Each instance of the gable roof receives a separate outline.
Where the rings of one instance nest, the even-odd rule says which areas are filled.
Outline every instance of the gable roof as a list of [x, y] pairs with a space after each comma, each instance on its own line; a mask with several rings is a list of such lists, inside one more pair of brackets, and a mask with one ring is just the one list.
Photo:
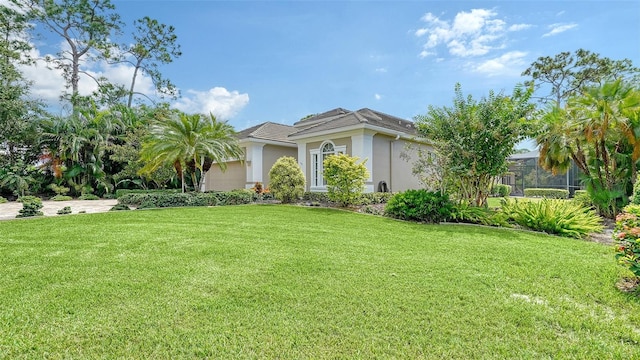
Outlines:
[[255, 139], [273, 141], [284, 142], [293, 144], [293, 141], [289, 140], [288, 136], [296, 131], [293, 126], [269, 122], [265, 122], [243, 130], [237, 133], [238, 140], [249, 139]]
[[413, 122], [409, 121], [383, 113], [366, 108], [361, 109], [354, 112], [340, 108], [336, 108], [327, 112], [304, 119], [294, 124], [297, 131], [289, 135], [297, 137], [301, 136], [348, 127], [360, 125], [382, 128], [411, 135], [417, 135], [417, 131]]

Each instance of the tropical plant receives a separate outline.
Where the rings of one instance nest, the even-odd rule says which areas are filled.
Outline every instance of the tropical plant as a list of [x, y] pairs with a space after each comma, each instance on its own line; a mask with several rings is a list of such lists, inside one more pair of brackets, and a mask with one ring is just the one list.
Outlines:
[[502, 200], [502, 206], [501, 211], [506, 215], [508, 219], [519, 225], [535, 231], [539, 231], [567, 237], [583, 238], [592, 233], [602, 232], [602, 220], [592, 209], [583, 207], [579, 204], [570, 201], [553, 199], [543, 199], [540, 201], [522, 201], [507, 198]]
[[182, 191], [186, 191], [185, 172], [187, 172], [194, 190], [201, 191], [204, 186], [205, 175], [214, 163], [218, 165], [222, 171], [226, 170], [227, 162], [232, 159], [243, 159], [244, 153], [238, 142], [234, 129], [225, 121], [220, 121], [212, 114], [205, 116], [199, 114], [191, 115], [180, 113], [157, 120], [151, 124], [149, 135], [142, 145], [140, 156], [145, 165], [139, 170], [141, 174], [151, 174], [163, 165], [172, 165], [181, 179]]
[[344, 207], [353, 205], [357, 203], [363, 193], [366, 180], [369, 176], [369, 172], [363, 162], [358, 163], [359, 158], [350, 156], [345, 154], [330, 155], [323, 161], [324, 175], [326, 181], [329, 198], [333, 201]]
[[270, 189], [276, 199], [280, 200], [283, 203], [290, 203], [295, 201], [303, 196], [305, 188], [305, 179], [304, 174], [294, 157], [281, 157], [273, 165], [269, 172], [269, 183]]
[[640, 154], [640, 91], [631, 87], [620, 80], [616, 80], [597, 87], [587, 88], [582, 95], [570, 98], [566, 110], [556, 106], [548, 110], [539, 120], [540, 128], [536, 140], [540, 147], [540, 165], [555, 174], [566, 171], [573, 161], [584, 175], [584, 182], [594, 204], [600, 214], [606, 217], [613, 218], [626, 203], [632, 191], [632, 187]]

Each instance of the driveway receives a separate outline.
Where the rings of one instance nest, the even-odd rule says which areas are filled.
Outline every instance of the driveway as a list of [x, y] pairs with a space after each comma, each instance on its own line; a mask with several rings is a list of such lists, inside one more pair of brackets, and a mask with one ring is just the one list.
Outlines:
[[[45, 216], [57, 216], [57, 211], [67, 206], [71, 208], [72, 213], [76, 214], [82, 211], [88, 213], [106, 212], [117, 203], [117, 199], [109, 199], [107, 200], [80, 200], [58, 201], [43, 201], [43, 207], [41, 210]], [[0, 220], [15, 219], [22, 207], [22, 203], [16, 202], [9, 202], [7, 203], [0, 204]]]

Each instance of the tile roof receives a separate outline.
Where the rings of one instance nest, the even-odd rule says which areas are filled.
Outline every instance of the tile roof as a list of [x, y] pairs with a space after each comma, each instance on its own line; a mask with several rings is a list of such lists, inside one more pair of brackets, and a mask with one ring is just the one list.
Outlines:
[[293, 143], [288, 137], [292, 133], [296, 130], [293, 126], [270, 122], [266, 122], [243, 130], [237, 133], [238, 139], [247, 139], [249, 138]]
[[294, 124], [297, 131], [290, 135], [293, 136], [307, 135], [319, 132], [337, 129], [361, 124], [365, 124], [394, 131], [406, 133], [410, 135], [417, 135], [417, 131], [413, 122], [402, 119], [383, 113], [366, 108], [361, 109], [354, 112], [338, 108], [300, 121]]

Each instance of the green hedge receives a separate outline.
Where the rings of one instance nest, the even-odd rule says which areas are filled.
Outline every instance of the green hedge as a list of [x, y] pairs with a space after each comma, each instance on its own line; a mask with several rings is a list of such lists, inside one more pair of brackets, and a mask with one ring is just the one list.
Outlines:
[[[385, 204], [392, 198], [394, 194], [389, 192], [373, 192], [371, 193], [363, 193], [357, 202], [357, 206], [358, 205]], [[324, 192], [305, 192], [303, 195], [302, 200], [306, 202], [319, 203], [333, 203], [329, 198], [328, 193]]]
[[565, 189], [559, 189], [537, 188], [529, 188], [524, 190], [525, 197], [539, 197], [557, 199], [567, 199], [569, 196], [569, 191]]
[[253, 193], [248, 190], [234, 190], [236, 191], [224, 192], [188, 193], [158, 192], [137, 193], [135, 192], [125, 194], [118, 198], [118, 203], [139, 208], [139, 209], [146, 208], [179, 207], [192, 206], [214, 206], [248, 204], [253, 201]]
[[115, 198], [119, 199], [122, 196], [126, 194], [137, 194], [160, 193], [180, 193], [182, 189], [127, 189], [117, 189], [115, 192]]
[[510, 195], [513, 188], [509, 185], [503, 184], [497, 184], [493, 186], [492, 193], [491, 195], [497, 197], [506, 197]]

